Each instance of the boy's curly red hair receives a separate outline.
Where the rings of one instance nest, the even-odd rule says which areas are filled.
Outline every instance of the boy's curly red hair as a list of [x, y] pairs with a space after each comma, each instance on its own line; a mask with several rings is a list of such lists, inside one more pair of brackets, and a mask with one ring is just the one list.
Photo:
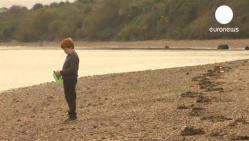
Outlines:
[[73, 38], [65, 38], [61, 43], [61, 47], [62, 49], [66, 48], [70, 48], [74, 49], [74, 43], [72, 39]]

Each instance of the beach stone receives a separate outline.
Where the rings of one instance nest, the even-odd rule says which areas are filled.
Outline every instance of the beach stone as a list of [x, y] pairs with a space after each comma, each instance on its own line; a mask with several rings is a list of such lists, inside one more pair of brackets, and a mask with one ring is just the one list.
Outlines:
[[204, 130], [201, 128], [195, 128], [192, 126], [187, 126], [186, 128], [185, 126], [181, 132], [181, 136], [189, 136], [200, 135], [205, 134]]
[[165, 44], [164, 49], [169, 49], [170, 48], [167, 44], [166, 46]]
[[218, 45], [217, 49], [229, 49], [229, 46], [226, 44], [220, 44], [222, 45]]
[[64, 129], [65, 128], [61, 128], [57, 131], [63, 131]]

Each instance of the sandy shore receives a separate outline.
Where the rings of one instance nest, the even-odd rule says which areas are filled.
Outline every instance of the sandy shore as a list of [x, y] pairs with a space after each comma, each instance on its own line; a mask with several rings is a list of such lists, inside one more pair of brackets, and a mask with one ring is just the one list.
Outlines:
[[[216, 40], [160, 40], [138, 41], [132, 41], [128, 42], [114, 41], [98, 42], [76, 41], [75, 42], [77, 49], [164, 49], [168, 47], [171, 49], [217, 49], [217, 46], [223, 44], [228, 44], [230, 47], [230, 49], [243, 49], [247, 46], [249, 46], [249, 39], [218, 39]], [[15, 49], [19, 49], [23, 48], [28, 49], [28, 48], [35, 49], [60, 49], [59, 44], [60, 46], [60, 41], [56, 41], [58, 42], [35, 42], [31, 43], [15, 42], [4, 42], [0, 43], [0, 47], [11, 47]]]
[[0, 140], [24, 140], [28, 141], [39, 140], [43, 141], [48, 140], [54, 141], [55, 140], [65, 141], [70, 140], [78, 141], [83, 140], [122, 140], [131, 141], [135, 140], [152, 141], [159, 141], [164, 140], [173, 141], [194, 140], [198, 141], [215, 140], [227, 141], [230, 140], [249, 140], [249, 97], [248, 93], [249, 89], [249, 75], [248, 71], [249, 61], [247, 60], [238, 61], [199, 66], [136, 72], [86, 77], [80, 78], [77, 88], [77, 107], [79, 117], [77, 121], [69, 123], [64, 123], [66, 116], [67, 106], [65, 102], [62, 88], [51, 82], [35, 86], [8, 91], [0, 94]]

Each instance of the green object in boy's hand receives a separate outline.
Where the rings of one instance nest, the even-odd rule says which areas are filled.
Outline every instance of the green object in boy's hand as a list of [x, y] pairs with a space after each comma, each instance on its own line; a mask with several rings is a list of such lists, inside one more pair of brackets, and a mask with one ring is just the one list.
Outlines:
[[58, 71], [54, 71], [55, 74], [58, 79], [61, 75]]
[[53, 71], [53, 76], [56, 83], [57, 84], [61, 86], [63, 86], [63, 79], [60, 73], [56, 71]]

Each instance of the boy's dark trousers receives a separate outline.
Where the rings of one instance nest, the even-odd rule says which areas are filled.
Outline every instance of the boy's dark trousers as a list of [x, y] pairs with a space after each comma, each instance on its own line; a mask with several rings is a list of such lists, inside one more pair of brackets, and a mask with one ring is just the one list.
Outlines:
[[64, 77], [64, 90], [65, 96], [69, 109], [68, 114], [69, 118], [75, 118], [73, 119], [77, 118], [76, 107], [76, 90], [77, 78], [67, 78], [65, 79]]

